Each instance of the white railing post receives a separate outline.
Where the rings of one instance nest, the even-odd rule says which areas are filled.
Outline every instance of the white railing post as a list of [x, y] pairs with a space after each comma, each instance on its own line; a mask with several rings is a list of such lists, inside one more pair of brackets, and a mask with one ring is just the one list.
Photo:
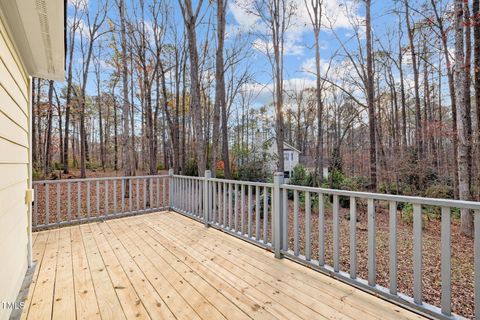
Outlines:
[[173, 179], [174, 171], [173, 169], [169, 169], [168, 173], [169, 175], [169, 210], [173, 210], [174, 203], [173, 192]]
[[273, 207], [272, 206], [273, 212], [272, 216], [273, 222], [273, 233], [272, 235], [275, 258], [282, 258], [281, 250], [282, 248], [282, 238], [287, 235], [282, 234], [283, 226], [283, 205], [282, 193], [280, 187], [284, 182], [284, 172], [275, 172], [274, 177], [273, 197], [272, 201]]
[[209, 180], [211, 177], [211, 172], [210, 170], [206, 170], [204, 175], [204, 179], [203, 194], [204, 195], [203, 200], [203, 209], [204, 213], [205, 227], [209, 227], [210, 208], [209, 197]]

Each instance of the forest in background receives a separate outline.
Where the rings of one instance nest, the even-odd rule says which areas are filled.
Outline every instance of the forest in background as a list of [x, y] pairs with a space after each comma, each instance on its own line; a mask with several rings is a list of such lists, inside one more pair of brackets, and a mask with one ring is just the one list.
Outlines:
[[[258, 134], [275, 137], [280, 151], [285, 141], [301, 150], [303, 162], [313, 171], [308, 184], [400, 194], [473, 200], [480, 200], [480, 24], [479, 1], [394, 0], [385, 2], [389, 25], [382, 29], [374, 20], [386, 18], [372, 10], [371, 0], [337, 0], [346, 12], [349, 34], [343, 37], [335, 27], [335, 18], [325, 13], [331, 0], [249, 0], [179, 1], [71, 0], [68, 5], [66, 37], [66, 81], [61, 83], [35, 78], [32, 86], [33, 106], [32, 119], [33, 159], [35, 175], [42, 178], [68, 177], [76, 169], [83, 178], [93, 171], [112, 170], [128, 176], [138, 173], [155, 174], [161, 169], [172, 168], [177, 172], [202, 175], [205, 169], [211, 169], [214, 176], [230, 178], [261, 179], [266, 177], [262, 163], [253, 162], [249, 156], [256, 147]], [[311, 81], [288, 81], [286, 73], [286, 56], [290, 45], [289, 30], [297, 28], [299, 23], [312, 35], [304, 45], [315, 53], [307, 71]], [[272, 98], [268, 103], [258, 104], [258, 72], [252, 62], [261, 54], [267, 62], [268, 85], [263, 88]], [[229, 27], [232, 5], [254, 20], [251, 29], [240, 32]], [[462, 234], [472, 235], [472, 215], [462, 211]], [[329, 46], [336, 48], [325, 57], [321, 55], [326, 32]], [[332, 173], [330, 180], [325, 182], [319, 173], [327, 165]], [[283, 171], [283, 152], [279, 152], [278, 171]]]

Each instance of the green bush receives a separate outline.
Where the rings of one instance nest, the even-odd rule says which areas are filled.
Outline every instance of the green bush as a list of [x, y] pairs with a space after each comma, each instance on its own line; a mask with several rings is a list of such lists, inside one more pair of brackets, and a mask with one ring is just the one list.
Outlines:
[[[362, 176], [356, 177], [351, 178], [346, 176], [338, 169], [334, 169], [330, 174], [328, 179], [322, 186], [326, 188], [335, 189], [354, 191], [358, 191], [365, 190], [368, 186], [368, 178]], [[339, 199], [339, 203], [342, 208], [350, 208], [350, 197], [340, 196]], [[330, 202], [334, 201], [333, 200], [333, 196], [330, 196]]]
[[[406, 224], [408, 225], [412, 225], [413, 223], [414, 218], [413, 209], [413, 205], [410, 203], [405, 203], [402, 210], [401, 215], [401, 221]], [[428, 209], [426, 208], [422, 208], [422, 229], [426, 228], [425, 227], [425, 216], [429, 214]]]
[[185, 170], [184, 174], [187, 176], [198, 176], [198, 168], [196, 159], [192, 158], [188, 159], [185, 165]]
[[312, 177], [311, 173], [304, 168], [301, 164], [297, 164], [294, 168], [292, 174], [292, 175], [289, 180], [289, 184], [295, 185], [306, 186], [312, 186]]
[[425, 197], [436, 198], [440, 198], [449, 199], [453, 198], [454, 194], [453, 189], [452, 187], [446, 184], [440, 183], [436, 183], [434, 184], [429, 186], [425, 191]]
[[51, 169], [54, 170], [62, 170], [63, 168], [62, 164], [60, 162], [56, 161], [54, 161], [51, 166]]
[[360, 191], [365, 190], [368, 188], [369, 182], [368, 178], [363, 176], [356, 176], [354, 177], [345, 177], [342, 182], [340, 186], [340, 189], [344, 190], [355, 191]]
[[223, 179], [225, 178], [225, 173], [223, 169], [216, 169], [216, 178]]
[[396, 182], [389, 183], [385, 182], [380, 184], [379, 188], [379, 192], [382, 193], [390, 194], [403, 195], [415, 195], [415, 191], [412, 187], [412, 186], [406, 183], [400, 182], [396, 183]]
[[237, 180], [248, 181], [259, 182], [263, 182], [267, 180], [267, 174], [263, 167], [263, 164], [260, 162], [250, 162], [248, 163], [247, 163], [237, 167], [236, 176]]
[[37, 169], [33, 168], [32, 169], [32, 178], [35, 180], [39, 179], [41, 176], [40, 172]]
[[93, 170], [95, 170], [101, 168], [101, 164], [97, 162], [90, 161], [85, 163], [87, 164], [85, 165], [86, 169]]
[[157, 164], [157, 171], [165, 170], [166, 168], [164, 164], [165, 163], [161, 163], [161, 162]]

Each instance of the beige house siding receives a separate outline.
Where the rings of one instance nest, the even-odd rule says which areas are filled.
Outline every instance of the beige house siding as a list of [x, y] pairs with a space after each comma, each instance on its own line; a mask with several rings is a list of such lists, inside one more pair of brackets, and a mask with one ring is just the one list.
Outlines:
[[20, 289], [28, 264], [29, 216], [29, 207], [25, 202], [25, 192], [29, 187], [29, 161], [30, 157], [29, 148], [29, 79], [0, 17], [0, 155], [0, 284], [0, 320], [8, 319], [12, 310], [5, 308], [4, 302], [14, 302]]

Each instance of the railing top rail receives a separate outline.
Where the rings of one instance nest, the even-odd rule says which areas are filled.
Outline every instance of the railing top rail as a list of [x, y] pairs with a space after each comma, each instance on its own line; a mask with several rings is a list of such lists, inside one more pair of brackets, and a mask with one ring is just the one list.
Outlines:
[[286, 184], [282, 184], [281, 188], [292, 190], [304, 191], [318, 193], [323, 193], [331, 195], [335, 195], [353, 197], [370, 199], [388, 201], [404, 202], [413, 204], [428, 205], [434, 206], [476, 210], [476, 211], [480, 211], [480, 202], [457, 200], [443, 199], [429, 198], [410, 196], [395, 195], [375, 193], [343, 190], [323, 188], [311, 187]]
[[212, 178], [207, 179], [210, 181], [218, 182], [222, 182], [238, 184], [249, 185], [254, 186], [269, 187], [273, 187], [273, 184], [271, 183], [256, 182], [248, 181], [232, 180], [226, 179]]
[[81, 182], [96, 181], [115, 180], [130, 179], [134, 179], [157, 178], [165, 178], [169, 177], [168, 173], [167, 175], [154, 175], [132, 176], [119, 176], [109, 177], [87, 178], [66, 179], [52, 180], [41, 180], [33, 181], [32, 183], [33, 185], [38, 184], [45, 184], [68, 183]]
[[[273, 183], [256, 182], [250, 181], [232, 180], [228, 179], [212, 178], [208, 178], [208, 181], [226, 183], [239, 184], [255, 186], [266, 187], [273, 187]], [[190, 176], [180, 175], [173, 175], [173, 177], [192, 180], [202, 180], [202, 181], [206, 178], [204, 177]]]
[[193, 180], [204, 180], [204, 177], [193, 176], [177, 175], [173, 175], [173, 177], [178, 178]]

